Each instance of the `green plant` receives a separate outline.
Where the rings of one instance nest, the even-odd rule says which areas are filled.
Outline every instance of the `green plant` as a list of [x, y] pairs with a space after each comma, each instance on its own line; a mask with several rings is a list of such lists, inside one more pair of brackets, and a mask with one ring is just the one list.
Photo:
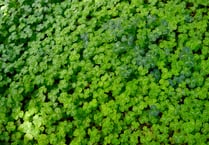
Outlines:
[[134, 144], [206, 144], [209, 138], [208, 121], [209, 110], [208, 97], [209, 81], [208, 77], [209, 71], [208, 54], [209, 56], [208, 9], [209, 3], [204, 0], [200, 1], [188, 0], [184, 1], [176, 0], [163, 1], [139, 0], [124, 1], [120, 0], [103, 1], [99, 0], [94, 1], [90, 0], [83, 1], [73, 0], [38, 0], [34, 1], [22, 0], [0, 1], [0, 109], [0, 144], [10, 144], [14, 145], [23, 144], [38, 144], [42, 145], [51, 144], [61, 145], [66, 144], [78, 145], [83, 144]]

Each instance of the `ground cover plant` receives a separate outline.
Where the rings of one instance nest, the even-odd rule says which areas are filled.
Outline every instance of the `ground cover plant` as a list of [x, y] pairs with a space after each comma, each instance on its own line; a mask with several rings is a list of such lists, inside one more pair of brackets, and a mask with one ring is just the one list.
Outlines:
[[206, 145], [209, 141], [209, 76], [209, 1], [205, 0], [111, 0], [64, 0], [0, 0], [0, 144], [24, 145], [63, 145], [67, 144], [76, 145], [106, 145], [110, 144], [115, 145], [160, 145], [164, 144], [193, 145]]

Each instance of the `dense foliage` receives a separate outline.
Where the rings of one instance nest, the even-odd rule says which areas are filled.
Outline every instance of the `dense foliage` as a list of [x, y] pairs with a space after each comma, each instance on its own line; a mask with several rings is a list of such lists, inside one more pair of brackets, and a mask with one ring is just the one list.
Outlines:
[[129, 0], [80, 0], [0, 0], [0, 144], [27, 145], [37, 144], [42, 145], [62, 145], [67, 144], [76, 145], [95, 144], [132, 145], [141, 144], [150, 145], [173, 144], [206, 145], [209, 140], [209, 59], [209, 0]]

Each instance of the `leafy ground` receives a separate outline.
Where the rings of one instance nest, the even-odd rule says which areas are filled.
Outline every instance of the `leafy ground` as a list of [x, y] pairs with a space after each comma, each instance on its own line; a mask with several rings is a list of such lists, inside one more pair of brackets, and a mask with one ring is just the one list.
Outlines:
[[111, 0], [107, 1], [101, 0], [64, 0], [12, 0], [6, 1], [0, 0], [0, 138], [0, 144], [24, 145], [49, 145], [62, 145], [66, 144], [77, 145], [93, 144], [134, 145], [140, 144], [147, 145], [177, 144], [188, 145], [206, 145], [209, 140], [209, 59], [209, 2], [205, 0], [158, 0]]

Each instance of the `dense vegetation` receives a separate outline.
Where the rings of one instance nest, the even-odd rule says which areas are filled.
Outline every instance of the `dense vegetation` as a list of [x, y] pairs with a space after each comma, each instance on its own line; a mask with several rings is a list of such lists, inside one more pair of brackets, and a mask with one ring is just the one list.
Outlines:
[[150, 145], [173, 144], [206, 145], [209, 140], [209, 55], [209, 0], [203, 0], [108, 0], [64, 0], [0, 0], [0, 144], [24, 145], [45, 145], [49, 144], [56, 145], [62, 145], [66, 144], [77, 145], [109, 144], [116, 145], [135, 145], [139, 144]]

